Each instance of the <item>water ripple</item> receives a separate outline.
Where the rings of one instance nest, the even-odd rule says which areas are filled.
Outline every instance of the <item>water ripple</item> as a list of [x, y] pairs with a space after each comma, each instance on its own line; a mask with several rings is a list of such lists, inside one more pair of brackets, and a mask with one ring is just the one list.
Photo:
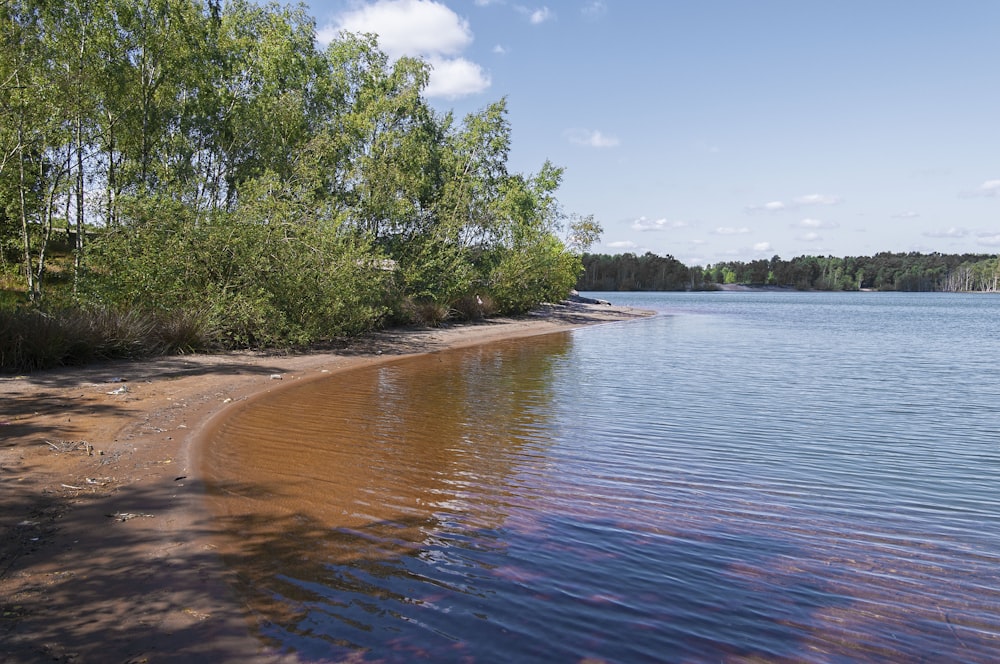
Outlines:
[[650, 295], [634, 303], [674, 313], [656, 318], [433, 356], [280, 393], [225, 423], [212, 444], [208, 462], [218, 514], [235, 534], [226, 550], [269, 641], [307, 661], [645, 662], [650, 661], [798, 662], [995, 661], [1000, 644], [1000, 436], [995, 417], [1000, 388], [992, 373], [1000, 357], [995, 300], [874, 294]]

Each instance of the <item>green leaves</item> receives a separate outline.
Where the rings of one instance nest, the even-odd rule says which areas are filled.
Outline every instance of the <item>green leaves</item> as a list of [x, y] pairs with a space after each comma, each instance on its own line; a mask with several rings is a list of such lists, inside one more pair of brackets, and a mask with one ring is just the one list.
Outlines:
[[592, 218], [571, 228], [569, 249], [560, 239], [565, 218], [555, 197], [563, 171], [547, 162], [531, 177], [507, 171], [512, 132], [503, 99], [459, 121], [435, 113], [421, 96], [429, 77], [429, 64], [412, 58], [389, 59], [372, 35], [342, 35], [321, 52], [314, 43], [315, 23], [302, 9], [237, 0], [224, 4], [187, 0], [70, 0], [64, 4], [21, 0], [0, 6], [5, 48], [0, 54], [0, 110], [17, 121], [0, 124], [0, 248], [21, 247], [26, 273], [42, 276], [46, 229], [54, 221], [74, 227], [92, 244], [75, 247], [81, 300], [159, 312], [192, 311], [230, 345], [306, 343], [377, 326], [393, 311], [397, 321], [424, 306], [444, 317], [460, 303], [486, 297], [504, 314], [566, 295], [579, 269], [577, 253], [601, 231]]
[[202, 312], [220, 332], [222, 344], [235, 347], [302, 344], [372, 329], [383, 315], [388, 274], [371, 261], [371, 248], [321, 227], [289, 223], [279, 206], [250, 204], [233, 213], [220, 212], [194, 219], [174, 202], [146, 198], [129, 207], [129, 224], [104, 234], [92, 249], [91, 258], [100, 277], [89, 282], [89, 299], [155, 311], [189, 310]]

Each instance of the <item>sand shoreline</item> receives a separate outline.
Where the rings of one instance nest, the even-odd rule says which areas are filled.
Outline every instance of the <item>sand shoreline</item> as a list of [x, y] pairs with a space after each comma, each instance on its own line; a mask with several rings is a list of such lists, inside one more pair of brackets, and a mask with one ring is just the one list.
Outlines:
[[162, 358], [140, 362], [118, 362], [0, 379], [0, 499], [3, 505], [0, 527], [0, 662], [249, 662], [299, 661], [296, 657], [266, 652], [251, 633], [249, 617], [231, 589], [230, 577], [211, 543], [215, 531], [204, 507], [198, 459], [201, 434], [233, 404], [303, 380], [412, 355], [572, 329], [587, 325], [643, 317], [649, 312], [593, 304], [577, 303], [549, 306], [531, 316], [420, 330], [390, 330], [323, 352], [284, 355], [240, 353]]

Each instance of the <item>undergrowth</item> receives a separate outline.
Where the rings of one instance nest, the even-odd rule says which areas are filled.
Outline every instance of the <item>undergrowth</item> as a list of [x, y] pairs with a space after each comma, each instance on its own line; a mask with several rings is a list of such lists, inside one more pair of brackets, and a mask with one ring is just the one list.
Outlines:
[[213, 332], [205, 318], [196, 314], [182, 312], [166, 315], [132, 310], [123, 312], [98, 308], [90, 309], [72, 308], [45, 310], [22, 307], [0, 309], [0, 372], [26, 372], [62, 366], [80, 365], [99, 360], [128, 359], [206, 350], [212, 347]]

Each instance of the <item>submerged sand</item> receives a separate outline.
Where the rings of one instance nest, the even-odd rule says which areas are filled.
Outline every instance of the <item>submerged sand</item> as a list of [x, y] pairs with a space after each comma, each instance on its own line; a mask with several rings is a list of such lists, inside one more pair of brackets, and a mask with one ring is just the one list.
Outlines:
[[252, 632], [246, 611], [232, 588], [231, 571], [224, 567], [213, 542], [219, 531], [204, 506], [203, 482], [199, 474], [199, 435], [235, 403], [303, 380], [411, 355], [573, 329], [581, 326], [646, 316], [649, 312], [598, 304], [570, 303], [545, 307], [531, 316], [433, 328], [386, 331], [321, 352], [276, 355], [243, 353], [170, 357], [138, 362], [119, 362], [0, 378], [0, 598], [0, 662], [252, 662], [299, 661], [296, 656], [267, 652]]

